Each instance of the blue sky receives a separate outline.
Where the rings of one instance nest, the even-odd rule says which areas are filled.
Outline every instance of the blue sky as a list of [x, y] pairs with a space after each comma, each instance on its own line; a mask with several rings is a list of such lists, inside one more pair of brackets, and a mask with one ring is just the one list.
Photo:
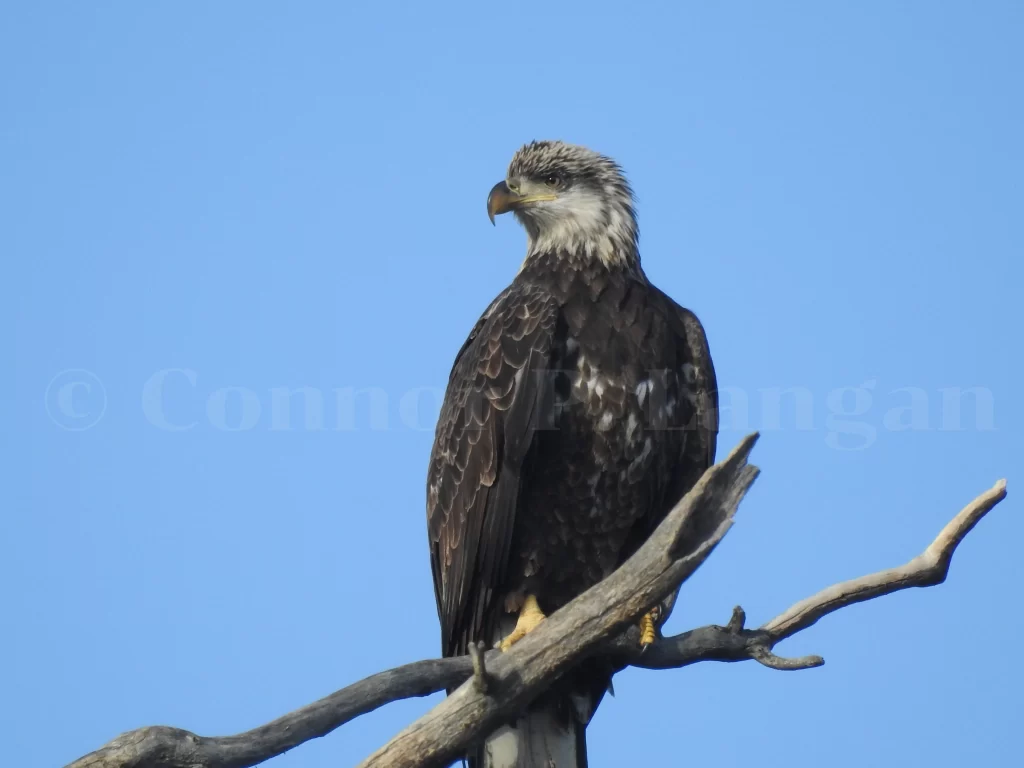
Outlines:
[[[1023, 675], [1012, 638], [1021, 636], [1022, 522], [1014, 485], [1022, 463], [1019, 347], [1022, 234], [1024, 7], [1014, 2], [792, 3], [358, 5], [237, 2], [177, 3], [8, 4], [0, 16], [0, 247], [6, 272], [0, 295], [14, 359], [2, 386], [4, 475], [0, 539], [0, 715], [9, 765], [59, 766], [133, 727], [163, 722], [212, 736], [248, 729], [378, 670], [437, 654], [439, 639], [425, 539], [425, 470], [439, 398], [453, 357], [479, 313], [517, 271], [525, 239], [512, 220], [486, 221], [484, 198], [521, 142], [557, 137], [607, 152], [624, 164], [638, 193], [644, 265], [651, 279], [705, 321], [721, 383], [735, 407], [723, 414], [722, 453], [752, 428], [764, 431], [753, 458], [763, 471], [725, 542], [687, 585], [668, 629], [725, 621], [738, 602], [758, 624], [826, 584], [902, 562], [920, 551], [962, 505], [1003, 476], [1012, 495], [965, 540], [943, 587], [902, 593], [837, 613], [777, 650], [825, 655], [825, 668], [782, 674], [751, 663], [620, 674], [590, 733], [592, 766], [691, 764], [820, 766], [1014, 764]], [[277, 768], [353, 765], [439, 698], [396, 703], [270, 763]]]

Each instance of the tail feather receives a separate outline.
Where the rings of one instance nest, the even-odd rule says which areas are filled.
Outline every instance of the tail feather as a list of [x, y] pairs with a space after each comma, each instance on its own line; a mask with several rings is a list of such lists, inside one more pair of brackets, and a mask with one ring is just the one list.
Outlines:
[[[610, 671], [596, 660], [588, 660], [556, 682], [513, 722], [507, 723], [495, 731], [467, 757], [468, 768], [587, 768], [586, 728], [610, 684]], [[512, 630], [511, 626], [501, 626], [497, 635], [502, 636]]]
[[503, 726], [488, 737], [474, 758], [469, 759], [470, 768], [586, 768], [587, 762], [585, 724], [573, 718], [566, 723], [560, 713], [550, 706], [532, 709], [513, 724]]

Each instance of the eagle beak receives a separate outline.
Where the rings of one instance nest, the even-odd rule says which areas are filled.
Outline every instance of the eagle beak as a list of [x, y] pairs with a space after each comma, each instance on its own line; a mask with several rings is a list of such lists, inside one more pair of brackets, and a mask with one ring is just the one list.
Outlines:
[[512, 192], [504, 180], [494, 185], [489, 194], [487, 200], [487, 210], [489, 218], [493, 226], [495, 223], [495, 216], [505, 213], [513, 209], [515, 205], [519, 200], [519, 196]]
[[495, 216], [514, 210], [527, 203], [556, 200], [556, 196], [552, 194], [532, 194], [522, 195], [511, 190], [506, 181], [501, 181], [492, 188], [487, 199], [487, 212], [493, 226]]

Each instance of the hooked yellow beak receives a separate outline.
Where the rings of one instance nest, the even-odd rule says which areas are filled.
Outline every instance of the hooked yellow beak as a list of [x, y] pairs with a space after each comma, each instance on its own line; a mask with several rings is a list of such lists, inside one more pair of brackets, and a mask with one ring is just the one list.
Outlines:
[[532, 194], [522, 195], [512, 191], [504, 180], [494, 185], [487, 198], [487, 210], [490, 221], [494, 224], [495, 216], [511, 211], [526, 204], [534, 202], [555, 200], [556, 196], [552, 194]]

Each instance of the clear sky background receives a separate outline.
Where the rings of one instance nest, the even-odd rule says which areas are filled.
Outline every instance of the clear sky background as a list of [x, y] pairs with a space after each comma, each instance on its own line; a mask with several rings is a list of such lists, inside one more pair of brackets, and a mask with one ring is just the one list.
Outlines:
[[[825, 655], [826, 667], [791, 674], [750, 663], [619, 674], [589, 733], [593, 768], [632, 765], [1019, 765], [1022, 670], [1021, 396], [1024, 6], [1017, 2], [623, 3], [298, 4], [230, 2], [6, 4], [0, 15], [0, 303], [10, 366], [2, 379], [4, 476], [0, 517], [0, 723], [7, 766], [59, 766], [136, 726], [170, 723], [209, 736], [249, 729], [378, 670], [438, 654], [439, 639], [425, 534], [425, 472], [436, 412], [453, 358], [478, 314], [517, 271], [525, 238], [511, 218], [488, 224], [484, 198], [517, 147], [532, 138], [563, 138], [611, 154], [625, 166], [638, 193], [644, 265], [651, 279], [704, 320], [726, 399], [720, 456], [753, 428], [764, 432], [753, 459], [763, 470], [727, 539], [686, 587], [669, 630], [725, 621], [738, 602], [757, 625], [829, 583], [907, 561], [972, 497], [1007, 476], [1011, 496], [964, 541], [945, 585], [888, 597], [836, 613], [777, 650]], [[391, 705], [270, 763], [274, 768], [352, 765], [439, 700], [439, 696]]]

